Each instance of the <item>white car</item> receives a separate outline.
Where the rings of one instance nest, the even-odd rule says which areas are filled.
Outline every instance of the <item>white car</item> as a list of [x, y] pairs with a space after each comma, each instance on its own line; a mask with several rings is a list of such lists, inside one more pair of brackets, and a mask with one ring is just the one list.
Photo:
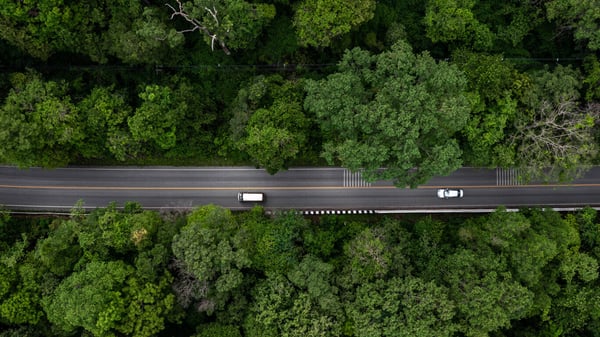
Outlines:
[[463, 190], [461, 189], [453, 189], [446, 188], [442, 189], [437, 189], [437, 194], [438, 198], [444, 199], [455, 198], [462, 198], [463, 196]]

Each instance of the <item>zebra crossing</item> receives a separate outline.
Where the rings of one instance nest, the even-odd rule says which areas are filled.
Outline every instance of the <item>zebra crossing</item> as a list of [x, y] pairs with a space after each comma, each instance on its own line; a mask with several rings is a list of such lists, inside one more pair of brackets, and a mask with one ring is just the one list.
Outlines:
[[522, 180], [518, 169], [510, 168], [504, 169], [506, 168], [496, 168], [496, 186], [505, 186], [522, 185]]
[[362, 176], [360, 171], [356, 172], [352, 172], [349, 170], [345, 169], [343, 172], [343, 187], [371, 187], [371, 183], [367, 182], [362, 179]]

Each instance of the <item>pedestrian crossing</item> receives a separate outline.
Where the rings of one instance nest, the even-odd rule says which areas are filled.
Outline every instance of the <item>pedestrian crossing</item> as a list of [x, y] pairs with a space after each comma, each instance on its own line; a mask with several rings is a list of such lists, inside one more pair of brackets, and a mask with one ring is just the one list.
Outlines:
[[345, 169], [343, 172], [343, 186], [346, 187], [371, 187], [371, 183], [367, 182], [362, 179], [362, 176], [360, 171], [355, 172], [351, 172], [350, 170]]
[[505, 186], [522, 185], [522, 179], [519, 170], [514, 168], [496, 168], [496, 186]]

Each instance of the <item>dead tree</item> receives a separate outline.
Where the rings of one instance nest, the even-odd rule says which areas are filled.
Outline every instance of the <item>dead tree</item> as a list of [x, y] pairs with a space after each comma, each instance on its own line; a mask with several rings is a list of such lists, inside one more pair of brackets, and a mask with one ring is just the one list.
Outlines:
[[512, 143], [518, 145], [518, 152], [517, 156], [521, 165], [526, 165], [531, 169], [530, 176], [534, 177], [545, 170], [545, 176], [551, 180], [570, 180], [580, 175], [597, 152], [593, 134], [593, 130], [600, 118], [600, 104], [590, 104], [582, 108], [578, 106], [576, 102], [570, 100], [554, 104], [547, 101], [543, 102], [532, 120], [527, 123], [516, 124], [517, 131], [511, 138]]
[[[209, 37], [211, 41], [211, 49], [214, 51], [215, 42], [220, 45], [225, 54], [230, 55], [231, 53], [223, 40], [223, 37], [219, 36], [216, 32], [212, 31], [204, 24], [197, 19], [190, 16], [184, 9], [183, 5], [180, 0], [176, 0], [178, 5], [178, 9], [176, 9], [172, 6], [170, 4], [166, 4], [173, 12], [170, 18], [171, 20], [176, 16], [181, 16], [192, 25], [192, 28], [187, 29], [177, 32], [180, 33], [192, 32], [198, 30], [202, 31], [205, 35]], [[217, 27], [219, 26], [218, 11], [214, 6], [212, 9], [206, 7], [204, 8], [215, 21]]]

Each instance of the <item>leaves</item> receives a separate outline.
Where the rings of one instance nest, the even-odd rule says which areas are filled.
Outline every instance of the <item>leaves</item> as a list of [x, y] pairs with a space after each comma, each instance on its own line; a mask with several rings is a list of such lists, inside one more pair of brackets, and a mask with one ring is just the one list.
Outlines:
[[304, 0], [297, 5], [294, 20], [294, 26], [296, 27], [299, 43], [306, 46], [323, 47], [329, 46], [335, 38], [343, 34], [347, 33], [353, 28], [373, 18], [376, 2], [372, 0], [358, 0], [354, 1], [334, 0]]
[[127, 63], [136, 64], [144, 63], [152, 64], [160, 60], [167, 60], [173, 58], [172, 50], [184, 44], [184, 37], [173, 28], [169, 28], [166, 21], [167, 16], [156, 8], [144, 7], [139, 1], [123, 0], [112, 0], [113, 4], [109, 8], [111, 13], [108, 28], [103, 35], [103, 47], [110, 53]]
[[85, 139], [78, 145], [78, 149], [83, 156], [89, 158], [100, 157], [104, 156], [108, 151], [119, 160], [123, 160], [129, 155], [134, 155], [136, 151], [133, 142], [117, 145], [113, 141], [121, 135], [126, 134], [131, 139], [126, 123], [127, 119], [131, 114], [131, 108], [127, 103], [124, 93], [117, 92], [111, 87], [95, 87], [78, 105], [79, 110], [82, 111], [85, 120], [84, 129]]
[[94, 39], [94, 30], [100, 26], [105, 18], [104, 13], [93, 6], [71, 3], [61, 0], [50, 0], [42, 2], [29, 1], [15, 2], [3, 2], [0, 6], [0, 16], [4, 17], [0, 25], [0, 32], [4, 38], [8, 38], [11, 43], [40, 59], [45, 60], [58, 51], [75, 50], [90, 54], [94, 59], [100, 59], [102, 53], [96, 49], [98, 45], [91, 43]]
[[315, 258], [307, 256], [296, 269], [290, 272], [289, 282], [283, 275], [273, 274], [255, 288], [253, 296], [255, 299], [244, 327], [249, 336], [273, 335], [280, 336], [339, 336], [341, 332], [341, 323], [339, 319], [341, 312], [341, 307], [336, 295], [336, 288], [330, 285], [332, 267]]
[[452, 321], [455, 309], [453, 302], [449, 299], [447, 289], [438, 286], [431, 282], [426, 282], [417, 278], [412, 277], [404, 279], [394, 278], [387, 281], [381, 280], [361, 285], [356, 291], [356, 299], [348, 307], [349, 317], [354, 323], [355, 335], [369, 337], [400, 336], [413, 337], [438, 336], [453, 336], [457, 327]]
[[230, 211], [213, 205], [197, 208], [188, 219], [188, 224], [182, 228], [180, 233], [173, 238], [173, 254], [182, 264], [181, 269], [189, 273], [195, 280], [190, 281], [201, 285], [206, 289], [192, 296], [197, 300], [203, 300], [204, 304], [201, 310], [211, 313], [215, 310], [221, 310], [233, 292], [242, 285], [244, 276], [242, 270], [250, 265], [249, 253], [244, 249], [244, 232], [234, 230], [238, 228]]
[[149, 85], [138, 95], [142, 100], [142, 104], [128, 120], [128, 124], [134, 139], [137, 141], [148, 142], [153, 142], [161, 148], [166, 149], [174, 147], [176, 142], [176, 136], [175, 132], [180, 111], [173, 109], [172, 93], [170, 88], [156, 85]]
[[[300, 98], [289, 89], [283, 92], [281, 97], [277, 98], [269, 109], [258, 109], [251, 116], [246, 127], [247, 135], [241, 146], [259, 165], [264, 167], [271, 175], [287, 167], [289, 161], [297, 157], [305, 145], [308, 122], [302, 111]], [[291, 97], [285, 97], [287, 91]]]
[[0, 141], [4, 145], [0, 151], [0, 159], [24, 167], [38, 166], [47, 167], [65, 166], [71, 159], [74, 145], [78, 143], [83, 136], [81, 132], [80, 116], [77, 107], [71, 103], [66, 84], [52, 81], [44, 81], [38, 74], [31, 72], [13, 74], [13, 86], [0, 109]]
[[464, 78], [456, 68], [443, 62], [437, 63], [427, 54], [415, 55], [406, 42], [397, 42], [390, 51], [372, 57], [368, 52], [357, 49], [347, 52], [339, 66], [338, 72], [319, 82], [308, 81], [306, 87], [308, 94], [305, 100], [305, 109], [315, 113], [319, 120], [325, 139], [322, 156], [331, 164], [339, 162], [344, 166], [354, 171], [361, 170], [368, 181], [379, 179], [393, 179], [398, 187], [415, 186], [428, 180], [431, 176], [448, 174], [460, 165], [460, 150], [453, 135], [464, 126], [470, 113], [464, 92], [466, 83]]
[[82, 255], [82, 251], [77, 241], [78, 235], [78, 224], [74, 221], [65, 221], [58, 226], [48, 237], [38, 242], [36, 249], [36, 258], [51, 272], [59, 276], [65, 276], [72, 272], [75, 265]]
[[270, 221], [266, 220], [258, 221], [250, 228], [253, 241], [253, 246], [254, 250], [252, 255], [253, 267], [263, 270], [266, 274], [277, 273], [287, 273], [294, 266], [298, 263], [300, 257], [301, 249], [297, 244], [301, 236], [301, 231], [307, 224], [306, 220], [300, 216], [291, 214], [278, 214], [274, 221]]
[[144, 282], [135, 276], [128, 279], [125, 295], [127, 298], [127, 305], [125, 317], [122, 321], [115, 329], [129, 336], [142, 337], [149, 337], [154, 336], [163, 330], [168, 317], [172, 315], [175, 307], [175, 297], [170, 290], [170, 285], [172, 278], [170, 274], [166, 271], [156, 283]]
[[[491, 214], [463, 217], [444, 222], [440, 217], [385, 217], [380, 219], [343, 216], [325, 217], [319, 227], [294, 213], [283, 213], [269, 218], [259, 206], [248, 213], [235, 213], [214, 205], [200, 207], [176, 221], [187, 222], [173, 239], [172, 253], [168, 246], [179, 225], [160, 218], [156, 212], [143, 211], [139, 205], [131, 203], [118, 212], [114, 206], [97, 210], [85, 217], [75, 211], [70, 219], [56, 219], [47, 236], [33, 243], [31, 233], [11, 245], [0, 246], [0, 320], [4, 324], [29, 326], [46, 323], [53, 334], [85, 333], [100, 336], [124, 335], [146, 337], [168, 332], [171, 326], [196, 330], [196, 336], [391, 336], [482, 336], [495, 334], [501, 331], [526, 335], [535, 331], [547, 333], [591, 333], [600, 314], [597, 286], [598, 276], [596, 211], [589, 209], [566, 215], [551, 210], [533, 209], [510, 212], [500, 209]], [[147, 235], [140, 235], [139, 228], [148, 228]], [[313, 251], [323, 255], [327, 260], [311, 255]], [[327, 247], [316, 249], [321, 241]]]
[[473, 47], [477, 50], [487, 50], [491, 48], [494, 37], [488, 26], [479, 22], [475, 17], [472, 10], [477, 2], [476, 0], [430, 0], [428, 2], [425, 19], [425, 23], [427, 28], [427, 36], [434, 42], [444, 42], [465, 41], [468, 45]]
[[121, 262], [106, 262], [92, 261], [82, 271], [73, 274], [67, 278], [58, 286], [53, 294], [43, 299], [43, 306], [49, 320], [65, 331], [71, 332], [80, 326], [97, 336], [106, 336], [114, 329], [118, 321], [122, 319], [126, 312], [125, 301], [120, 291], [124, 288], [125, 281], [132, 272], [132, 268]]
[[348, 287], [381, 278], [387, 273], [390, 268], [391, 260], [391, 254], [385, 244], [385, 232], [380, 229], [371, 229], [367, 228], [360, 233], [352, 240], [345, 245], [344, 250], [347, 260], [346, 271], [348, 279]]
[[562, 29], [568, 30], [573, 29], [573, 34], [576, 40], [587, 41], [587, 47], [591, 50], [596, 50], [600, 49], [600, 36], [598, 22], [600, 15], [597, 9], [597, 3], [593, 1], [559, 0], [554, 0], [546, 3], [547, 15], [549, 20], [558, 21]]

